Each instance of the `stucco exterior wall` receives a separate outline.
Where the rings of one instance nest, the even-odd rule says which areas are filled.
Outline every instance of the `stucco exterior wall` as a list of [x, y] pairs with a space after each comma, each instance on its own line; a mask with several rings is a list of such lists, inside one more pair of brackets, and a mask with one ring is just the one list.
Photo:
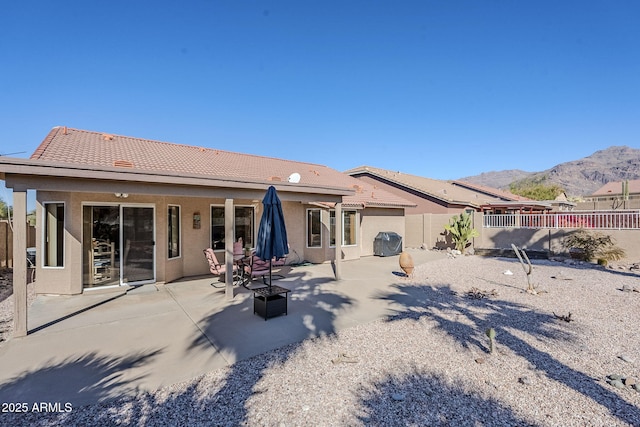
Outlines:
[[[82, 223], [79, 216], [74, 215], [74, 210], [80, 212], [80, 205], [75, 210], [72, 194], [59, 192], [47, 192], [45, 193], [37, 193], [36, 200], [36, 220], [37, 228], [36, 251], [37, 257], [36, 266], [36, 292], [40, 294], [82, 294], [82, 254], [81, 239]], [[65, 204], [63, 240], [64, 254], [63, 267], [44, 267], [44, 229], [42, 225], [44, 221], [43, 207], [45, 202], [60, 202]]]
[[406, 241], [407, 237], [406, 232], [404, 211], [400, 209], [365, 208], [362, 212], [361, 217], [360, 256], [370, 256], [374, 254], [374, 240], [379, 232], [394, 232], [403, 237], [403, 247], [407, 246]]
[[[483, 213], [475, 212], [473, 220], [474, 228], [479, 232], [480, 236], [473, 239], [472, 247], [488, 249], [510, 249], [512, 242], [518, 246], [534, 250], [546, 250], [556, 254], [567, 254], [568, 249], [564, 245], [564, 238], [577, 229], [536, 229], [514, 228], [483, 228]], [[417, 247], [424, 243], [430, 248], [454, 247], [453, 243], [444, 232], [444, 225], [448, 223], [452, 215], [446, 214], [427, 214], [423, 215], [406, 215], [406, 222], [407, 237], [405, 245], [411, 247]], [[627, 259], [636, 261], [640, 256], [640, 230], [596, 230], [612, 237], [620, 247], [626, 251]]]
[[[289, 202], [283, 201], [282, 206], [289, 246], [289, 254], [287, 258], [287, 264], [294, 263], [301, 263], [305, 258], [305, 209], [302, 203], [296, 202]], [[257, 218], [258, 226], [262, 213], [262, 205], [260, 202], [259, 211]]]
[[603, 210], [626, 209], [640, 209], [640, 198], [635, 198], [635, 197], [625, 201], [618, 199], [607, 200], [603, 200], [578, 202], [576, 205], [575, 210]]
[[406, 215], [406, 225], [407, 233], [406, 246], [411, 247], [421, 247], [424, 243], [428, 249], [437, 248], [442, 249], [448, 247], [455, 247], [445, 231], [444, 226], [450, 222], [450, 220], [455, 214], [448, 213], [446, 214], [432, 214]]
[[[489, 228], [480, 228], [481, 237], [475, 239], [474, 246], [480, 248], [492, 248], [509, 249], [512, 242], [519, 247], [535, 250], [545, 250], [549, 251], [553, 254], [568, 255], [568, 249], [564, 245], [564, 239], [577, 229], [542, 229], [538, 230], [530, 229], [511, 229]], [[626, 254], [626, 259], [635, 262], [640, 258], [640, 230], [594, 230], [605, 234], [611, 236], [619, 247], [625, 250]]]

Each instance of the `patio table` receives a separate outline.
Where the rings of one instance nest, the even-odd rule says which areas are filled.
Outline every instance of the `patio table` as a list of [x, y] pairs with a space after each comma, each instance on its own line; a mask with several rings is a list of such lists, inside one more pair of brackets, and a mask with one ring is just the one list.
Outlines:
[[258, 314], [266, 320], [271, 317], [278, 316], [282, 314], [288, 315], [287, 293], [291, 292], [289, 289], [278, 286], [272, 286], [255, 289], [253, 290], [254, 294], [254, 314]]

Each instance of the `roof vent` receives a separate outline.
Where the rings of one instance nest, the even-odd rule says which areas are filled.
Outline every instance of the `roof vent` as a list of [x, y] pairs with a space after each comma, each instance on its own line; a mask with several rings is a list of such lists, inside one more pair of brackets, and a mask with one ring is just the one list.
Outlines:
[[271, 176], [270, 178], [269, 176], [269, 181], [282, 181], [281, 177], [277, 176]]
[[134, 166], [135, 165], [131, 162], [126, 160], [116, 160], [113, 162], [113, 166], [116, 167], [129, 168], [133, 168]]
[[110, 141], [114, 139], [114, 135], [112, 134], [102, 134], [102, 136], [103, 140], [108, 141]]

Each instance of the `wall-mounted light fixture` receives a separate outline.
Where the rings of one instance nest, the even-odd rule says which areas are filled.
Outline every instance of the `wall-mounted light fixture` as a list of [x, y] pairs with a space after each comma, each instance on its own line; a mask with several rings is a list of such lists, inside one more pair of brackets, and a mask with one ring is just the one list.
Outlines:
[[115, 197], [120, 198], [128, 198], [128, 193], [114, 193]]

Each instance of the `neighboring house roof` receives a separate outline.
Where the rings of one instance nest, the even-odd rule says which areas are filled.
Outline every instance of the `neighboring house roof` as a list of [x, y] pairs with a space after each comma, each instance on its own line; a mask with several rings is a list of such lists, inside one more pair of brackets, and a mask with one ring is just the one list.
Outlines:
[[508, 191], [494, 188], [478, 184], [458, 180], [454, 180], [450, 182], [454, 185], [470, 189], [471, 190], [480, 192], [490, 196], [496, 197], [506, 201], [521, 201], [526, 202], [533, 201], [532, 199], [514, 194]]
[[[622, 195], [622, 181], [613, 181], [604, 185], [592, 194], [591, 197], [598, 197], [611, 196]], [[628, 180], [629, 188], [629, 194], [640, 194], [640, 180]]]
[[482, 206], [483, 209], [493, 209], [500, 208], [513, 210], [520, 209], [551, 210], [552, 208], [552, 202], [548, 201], [527, 201], [525, 202], [521, 201], [497, 201], [488, 203]]
[[501, 190], [457, 181], [444, 181], [393, 171], [386, 170], [369, 166], [361, 166], [344, 172], [355, 177], [367, 175], [387, 182], [393, 185], [402, 187], [442, 201], [449, 204], [465, 205], [478, 207], [492, 202], [511, 201], [528, 201], [529, 199], [523, 198]]
[[347, 189], [351, 195], [343, 196], [343, 205], [350, 207], [380, 206], [385, 207], [406, 207], [415, 205], [400, 197], [365, 184], [361, 181], [323, 165], [307, 163], [201, 147], [185, 145], [62, 127], [55, 127], [30, 157], [32, 161], [48, 164], [77, 165], [113, 170], [118, 168], [124, 172], [145, 171], [160, 175], [178, 175], [206, 177], [252, 182], [279, 183], [287, 183], [290, 176], [294, 173], [300, 174], [300, 184], [328, 188]]

